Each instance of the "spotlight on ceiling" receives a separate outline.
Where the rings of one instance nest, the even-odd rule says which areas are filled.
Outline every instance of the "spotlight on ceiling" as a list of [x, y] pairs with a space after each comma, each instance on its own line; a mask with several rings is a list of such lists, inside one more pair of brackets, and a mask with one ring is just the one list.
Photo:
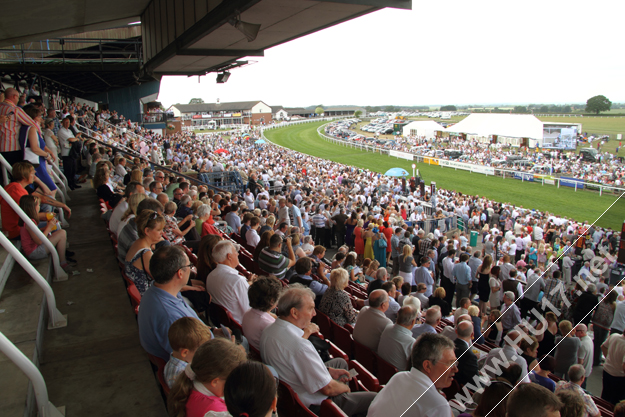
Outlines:
[[226, 83], [228, 80], [231, 74], [230, 72], [226, 71], [222, 72], [224, 73], [219, 73], [217, 76], [216, 82], [219, 83]]
[[249, 43], [255, 40], [257, 36], [261, 26], [260, 24], [255, 24], [241, 21], [239, 15], [235, 18], [231, 19], [229, 23], [242, 33], [247, 39]]

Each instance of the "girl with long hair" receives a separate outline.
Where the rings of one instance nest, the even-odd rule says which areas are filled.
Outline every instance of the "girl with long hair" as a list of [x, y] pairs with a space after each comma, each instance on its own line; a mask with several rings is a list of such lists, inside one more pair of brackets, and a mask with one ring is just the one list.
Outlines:
[[246, 361], [246, 355], [243, 349], [232, 342], [223, 338], [215, 338], [201, 345], [195, 353], [192, 361], [178, 377], [168, 396], [168, 412], [171, 417], [202, 417], [209, 412], [221, 412], [228, 411], [224, 397], [226, 379], [235, 368]]

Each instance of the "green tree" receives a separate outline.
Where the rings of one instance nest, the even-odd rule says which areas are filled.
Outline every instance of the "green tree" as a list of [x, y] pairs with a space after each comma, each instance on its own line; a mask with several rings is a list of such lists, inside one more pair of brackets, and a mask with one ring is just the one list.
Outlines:
[[611, 101], [602, 95], [597, 95], [587, 100], [585, 112], [591, 112], [597, 114], [603, 111], [609, 111], [612, 105]]
[[565, 105], [564, 107], [563, 105], [562, 112], [565, 113], [571, 113], [572, 111], [572, 109], [570, 105]]
[[440, 109], [440, 111], [457, 111], [457, 107], [454, 105], [445, 105], [447, 106], [442, 106]]
[[315, 110], [315, 114], [318, 114], [319, 115], [324, 113], [324, 110], [322, 106], [320, 105], [321, 106], [317, 106]]
[[204, 102], [205, 101], [201, 98], [192, 98], [189, 103], [190, 104], [203, 104]]
[[540, 107], [539, 112], [542, 113], [548, 113], [549, 111], [549, 107], [545, 105], [544, 105]]
[[358, 110], [356, 112], [355, 110], [354, 117], [356, 118], [360, 118], [361, 114], [362, 116], [362, 111]]
[[528, 113], [528, 111], [526, 107], [524, 106], [515, 106], [513, 110], [513, 113]]

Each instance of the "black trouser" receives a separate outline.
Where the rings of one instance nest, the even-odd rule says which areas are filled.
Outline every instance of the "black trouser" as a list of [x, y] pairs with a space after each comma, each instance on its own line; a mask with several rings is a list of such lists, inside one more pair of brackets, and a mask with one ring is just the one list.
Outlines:
[[326, 233], [326, 229], [323, 227], [319, 227], [315, 229], [315, 245], [324, 245], [325, 243]]
[[324, 243], [321, 244], [327, 248], [325, 249], [329, 249], [332, 245], [331, 243], [332, 237], [332, 230], [328, 228], [324, 228], [324, 233], [323, 231], [324, 237]]
[[74, 189], [76, 186], [75, 178], [76, 172], [76, 161], [73, 157], [67, 156], [62, 156], [64, 174], [67, 179], [70, 189]]
[[[5, 159], [11, 166], [16, 163], [24, 160], [23, 157], [23, 151], [21, 150], [17, 151], [2, 152], [1, 154]], [[9, 169], [8, 173], [9, 177], [9, 183], [10, 181], [12, 172]], [[4, 174], [2, 174], [2, 179], [4, 179]], [[4, 186], [4, 182], [2, 182], [2, 186]]]
[[525, 297], [521, 299], [520, 303], [521, 317], [522, 319], [527, 317], [530, 313], [532, 309], [538, 307], [538, 302], [536, 301], [531, 300], [526, 297]]
[[445, 289], [446, 295], [444, 299], [451, 307], [453, 298], [454, 297], [456, 284], [451, 281], [450, 279], [443, 275], [441, 277], [441, 286]]
[[522, 255], [525, 251], [523, 250], [516, 250], [515, 255], [515, 263], [519, 261], [520, 260]]
[[336, 229], [335, 231], [335, 235], [336, 239], [337, 247], [338, 248], [344, 245], [345, 243], [345, 235], [346, 231], [344, 230], [340, 230]]

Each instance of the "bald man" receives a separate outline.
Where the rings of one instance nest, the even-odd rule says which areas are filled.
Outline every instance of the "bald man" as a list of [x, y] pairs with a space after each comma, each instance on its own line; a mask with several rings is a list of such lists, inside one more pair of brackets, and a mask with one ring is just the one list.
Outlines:
[[23, 160], [23, 152], [18, 140], [21, 126], [25, 125], [33, 127], [37, 129], [41, 134], [40, 128], [37, 123], [20, 108], [17, 105], [20, 98], [20, 94], [15, 88], [7, 88], [5, 91], [5, 99], [0, 105], [0, 118], [5, 122], [0, 124], [0, 154], [2, 154], [9, 164], [13, 164]]
[[462, 385], [473, 381], [474, 376], [478, 374], [478, 364], [477, 357], [472, 351], [470, 347], [474, 336], [473, 325], [471, 321], [460, 321], [457, 325], [455, 330], [457, 337], [454, 342], [455, 346], [455, 351], [457, 362], [458, 371], [454, 378]]
[[586, 379], [591, 375], [592, 371], [594, 352], [594, 346], [593, 341], [587, 333], [588, 330], [586, 324], [578, 324], [575, 328], [575, 336], [580, 339], [581, 344], [578, 353], [578, 363], [584, 367], [585, 373], [585, 378], [581, 386], [582, 388], [586, 389]]
[[[526, 334], [522, 335], [516, 330], [512, 330], [504, 337], [505, 343], [503, 348], [492, 349], [487, 356], [483, 369], [490, 377], [499, 376], [491, 371], [503, 367], [508, 367], [507, 363], [501, 364], [502, 361], [508, 362], [514, 362], [520, 365], [522, 369], [521, 378], [520, 378], [523, 383], [527, 383], [531, 382], [528, 375], [528, 364], [524, 358], [517, 354], [517, 350], [520, 343], [524, 336], [531, 340]], [[498, 361], [499, 365], [495, 365]]]
[[361, 309], [357, 317], [353, 333], [354, 340], [368, 347], [377, 353], [378, 348], [381, 336], [386, 327], [393, 324], [391, 320], [384, 314], [389, 307], [389, 296], [387, 292], [381, 289], [371, 291], [369, 298], [369, 306]]

